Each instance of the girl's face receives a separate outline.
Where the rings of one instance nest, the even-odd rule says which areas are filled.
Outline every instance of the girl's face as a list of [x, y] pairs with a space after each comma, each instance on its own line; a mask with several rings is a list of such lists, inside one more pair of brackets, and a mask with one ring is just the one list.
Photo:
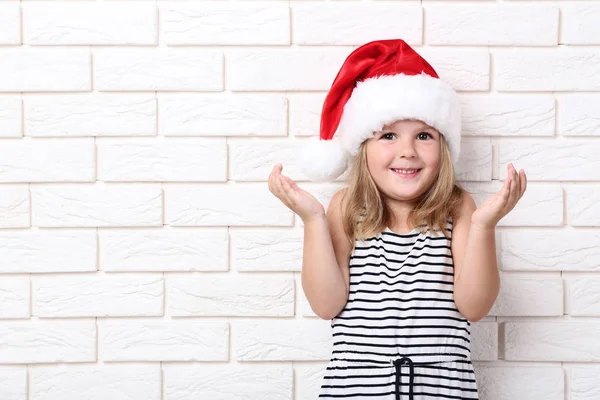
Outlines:
[[440, 132], [420, 121], [406, 120], [401, 120], [385, 126], [380, 132], [375, 132], [373, 137], [367, 140], [366, 149], [367, 167], [372, 178], [378, 188], [389, 201], [414, 201], [431, 187], [439, 169], [441, 151]]

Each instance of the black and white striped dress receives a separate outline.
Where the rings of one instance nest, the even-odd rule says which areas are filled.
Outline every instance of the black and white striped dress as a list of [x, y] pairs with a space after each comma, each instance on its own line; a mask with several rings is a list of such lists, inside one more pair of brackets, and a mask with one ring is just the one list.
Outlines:
[[358, 241], [350, 259], [350, 294], [346, 306], [332, 321], [333, 343], [332, 355], [323, 379], [319, 398], [342, 398], [400, 400], [478, 399], [477, 384], [470, 355], [470, 323], [458, 311], [453, 300], [453, 263], [451, 255], [451, 238], [452, 220], [448, 220], [449, 238], [444, 237], [441, 232], [419, 233], [416, 229], [409, 233], [400, 235], [387, 229], [379, 235], [364, 241]]

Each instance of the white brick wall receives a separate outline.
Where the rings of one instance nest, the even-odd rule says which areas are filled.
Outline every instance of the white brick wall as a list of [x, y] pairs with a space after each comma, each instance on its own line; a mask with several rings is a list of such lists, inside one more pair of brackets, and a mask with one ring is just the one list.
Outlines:
[[315, 400], [331, 346], [330, 326], [312, 313], [301, 288], [302, 223], [267, 190], [266, 179], [273, 163], [284, 162], [285, 171], [326, 205], [341, 183], [306, 183], [295, 161], [296, 143], [318, 132], [321, 101], [345, 57], [358, 45], [373, 39], [402, 37], [424, 55], [459, 93], [463, 106], [463, 153], [457, 175], [479, 203], [499, 187], [510, 161], [529, 172], [530, 187], [519, 205], [498, 227], [498, 256], [502, 278], [501, 293], [488, 318], [473, 325], [473, 352], [482, 400], [600, 400], [600, 103], [600, 0], [537, 0], [267, 1], [32, 1], [0, 0], [0, 400], [189, 400]]

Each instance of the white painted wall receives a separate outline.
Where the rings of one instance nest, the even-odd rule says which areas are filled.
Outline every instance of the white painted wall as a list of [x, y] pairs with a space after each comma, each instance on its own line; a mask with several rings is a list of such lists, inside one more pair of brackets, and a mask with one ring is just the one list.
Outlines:
[[[463, 161], [459, 167], [460, 178], [480, 199], [498, 188], [510, 161], [529, 172], [530, 186], [519, 206], [498, 228], [498, 248], [503, 280], [501, 294], [489, 317], [473, 326], [473, 349], [482, 400], [600, 400], [600, 23], [600, 1], [135, 1], [0, 1], [0, 400], [221, 400], [315, 400], [330, 350], [329, 323], [316, 318], [306, 303], [300, 285], [302, 226], [267, 190], [266, 179], [274, 162], [284, 162], [284, 172], [301, 181], [304, 177], [294, 163], [296, 143], [317, 132], [320, 104], [344, 58], [357, 46], [372, 39], [402, 37], [415, 47], [459, 93], [464, 103]], [[301, 183], [325, 203], [341, 185]]]

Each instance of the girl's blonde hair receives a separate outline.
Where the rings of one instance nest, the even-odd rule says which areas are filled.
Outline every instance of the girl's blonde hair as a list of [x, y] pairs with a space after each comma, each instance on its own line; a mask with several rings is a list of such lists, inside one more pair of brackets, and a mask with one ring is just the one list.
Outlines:
[[[378, 189], [368, 171], [366, 153], [366, 140], [361, 144], [358, 154], [354, 159], [349, 172], [348, 186], [344, 194], [342, 202], [342, 218], [344, 230], [347, 236], [352, 239], [353, 244], [355, 239], [362, 240], [375, 236], [383, 231], [389, 226], [394, 224], [393, 214], [386, 204], [382, 194]], [[417, 199], [417, 204], [414, 209], [410, 211], [408, 218], [408, 225], [424, 233], [428, 227], [432, 231], [441, 230], [444, 235], [448, 237], [447, 222], [450, 217], [455, 218], [465, 190], [461, 187], [456, 178], [447, 143], [444, 137], [440, 135], [441, 148], [440, 167], [432, 185], [426, 192]]]

